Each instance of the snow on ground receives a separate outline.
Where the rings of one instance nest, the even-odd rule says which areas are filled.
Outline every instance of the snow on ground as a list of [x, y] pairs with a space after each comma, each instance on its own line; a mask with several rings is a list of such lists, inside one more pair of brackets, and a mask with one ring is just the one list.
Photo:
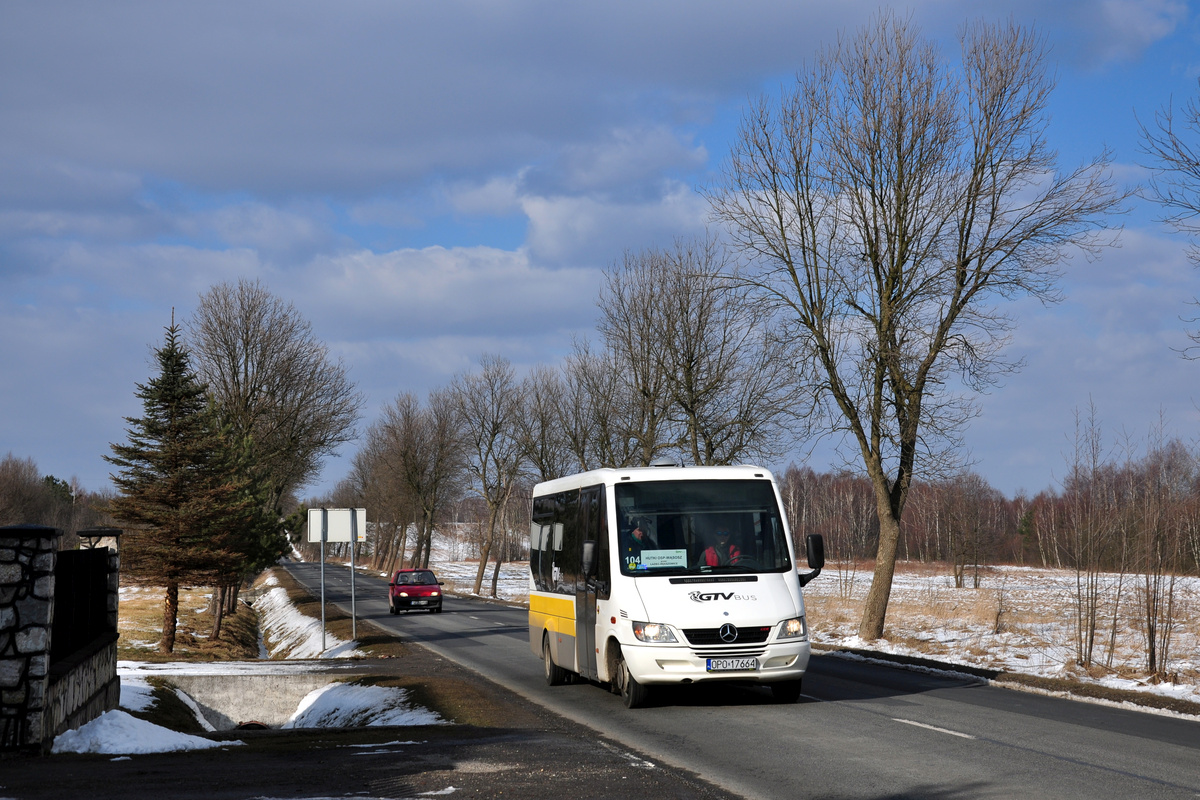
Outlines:
[[[932, 658], [952, 663], [1044, 677], [1067, 677], [1092, 683], [1200, 702], [1200, 578], [1176, 578], [1176, 619], [1167, 672], [1175, 680], [1156, 683], [1145, 677], [1145, 641], [1137, 626], [1138, 598], [1134, 576], [1102, 575], [1101, 622], [1092, 670], [1078, 667], [1075, 642], [1076, 576], [1075, 571], [999, 565], [981, 570], [979, 589], [973, 588], [973, 573], [967, 573], [966, 588], [955, 588], [952, 574], [936, 574], [916, 565], [900, 565], [893, 584], [884, 639], [865, 643], [856, 636], [858, 616], [836, 613], [840, 603], [864, 598], [871, 582], [871, 571], [834, 564], [805, 588], [814, 643]], [[1123, 594], [1117, 624], [1113, 625], [1111, 605], [1119, 585]]]
[[216, 741], [181, 733], [144, 721], [118, 709], [106, 712], [97, 718], [77, 729], [66, 731], [55, 738], [51, 753], [90, 753], [120, 755], [158, 753], [182, 750], [195, 750], [217, 748], [244, 744], [240, 741]]
[[130, 711], [143, 712], [148, 710], [154, 705], [153, 688], [144, 678], [131, 676], [127, 678], [122, 674], [121, 679], [119, 706]]
[[284, 728], [325, 728], [447, 724], [437, 713], [410, 703], [406, 689], [379, 686], [336, 683], [315, 690], [303, 699]]
[[[157, 663], [119, 661], [117, 671], [121, 681], [120, 709], [106, 712], [91, 722], [57, 736], [51, 752], [127, 755], [216, 748], [243, 744], [239, 741], [216, 741], [177, 732], [132, 716], [129, 712], [147, 712], [156, 704], [148, 677], [168, 677], [173, 674], [202, 675], [276, 675], [285, 678], [290, 674], [330, 670], [337, 662], [270, 660], [257, 662], [179, 662]], [[401, 688], [332, 683], [307, 695], [284, 728], [449, 724], [436, 713], [409, 701], [409, 692]], [[324, 659], [359, 653], [349, 644], [326, 634], [327, 650], [320, 654], [320, 621], [299, 614], [273, 576], [263, 583], [274, 588], [254, 604], [267, 638], [274, 643], [273, 651], [287, 653], [288, 660], [319, 656]], [[176, 688], [175, 694], [194, 711], [201, 725], [212, 731], [192, 698]]]
[[321, 620], [301, 614], [290, 601], [284, 588], [276, 586], [259, 597], [253, 606], [259, 615], [260, 625], [268, 654], [272, 658], [280, 657], [293, 658], [341, 658], [365, 655], [356, 648], [356, 643], [343, 641], [326, 632], [322, 635]]

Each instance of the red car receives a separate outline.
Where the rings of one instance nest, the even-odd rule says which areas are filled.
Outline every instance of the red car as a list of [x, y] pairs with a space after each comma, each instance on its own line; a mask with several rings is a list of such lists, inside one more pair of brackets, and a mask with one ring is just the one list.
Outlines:
[[438, 581], [434, 573], [427, 569], [402, 569], [395, 573], [389, 585], [389, 609], [391, 614], [418, 609], [438, 613], [442, 612], [442, 594], [440, 588], [444, 583]]

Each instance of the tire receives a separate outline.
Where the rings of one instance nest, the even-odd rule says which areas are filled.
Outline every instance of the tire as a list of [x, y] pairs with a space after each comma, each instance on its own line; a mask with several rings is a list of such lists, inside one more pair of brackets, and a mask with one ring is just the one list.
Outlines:
[[779, 704], [793, 704], [799, 701], [802, 688], [802, 680], [794, 680], [770, 684], [771, 689], [774, 701]]
[[568, 671], [554, 663], [552, 658], [548, 634], [543, 636], [543, 646], [542, 651], [544, 663], [544, 672], [547, 685], [552, 686], [557, 686], [565, 684], [568, 678]]
[[643, 707], [647, 702], [649, 695], [649, 688], [639, 683], [631, 674], [623, 657], [618, 656], [617, 675], [619, 692], [626, 707], [632, 709]]
[[398, 612], [394, 605], [393, 606], [390, 602], [389, 605], [389, 613], [392, 615], [396, 615]]

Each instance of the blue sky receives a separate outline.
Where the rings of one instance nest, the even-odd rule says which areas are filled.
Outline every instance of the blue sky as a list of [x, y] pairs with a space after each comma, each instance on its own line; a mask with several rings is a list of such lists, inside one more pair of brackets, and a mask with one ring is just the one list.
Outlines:
[[[666, 0], [581, 5], [552, 2], [348, 2], [335, 3], [7, 2], [0, 9], [0, 452], [34, 458], [41, 470], [97, 490], [108, 485], [108, 443], [125, 439], [123, 417], [141, 414], [133, 386], [151, 376], [149, 358], [172, 314], [185, 319], [213, 283], [256, 277], [303, 312], [368, 397], [364, 426], [398, 393], [442, 387], [486, 352], [504, 354], [520, 369], [561, 360], [573, 338], [592, 332], [600, 271], [622, 253], [704, 231], [709, 209], [696, 191], [720, 169], [747, 98], [776, 90], [824, 46], [866, 22], [878, 3]], [[1004, 493], [1047, 489], [1063, 475], [1075, 411], [1093, 401], [1108, 439], [1142, 439], [1163, 419], [1169, 434], [1193, 443], [1200, 434], [1200, 365], [1179, 358], [1199, 277], [1184, 256], [1185, 242], [1156, 223], [1154, 207], [1134, 199], [1117, 249], [1064, 264], [1064, 302], [1050, 308], [1021, 300], [1008, 308], [1018, 321], [1010, 351], [1027, 365], [986, 396], [965, 438], [978, 472]], [[986, 13], [1036, 26], [1047, 36], [1057, 82], [1048, 136], [1066, 168], [1109, 146], [1120, 182], [1141, 181], [1136, 119], [1196, 95], [1200, 66], [1200, 25], [1194, 5], [1165, 1], [994, 2]], [[980, 13], [980, 3], [944, 1], [898, 6], [954, 57], [957, 27]], [[320, 493], [346, 474], [352, 446], [308, 490]], [[811, 466], [830, 465], [823, 447]]]

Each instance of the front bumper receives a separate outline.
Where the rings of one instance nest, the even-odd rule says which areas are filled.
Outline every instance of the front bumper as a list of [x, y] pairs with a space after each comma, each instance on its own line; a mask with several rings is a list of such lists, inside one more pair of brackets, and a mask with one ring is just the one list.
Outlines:
[[[635, 679], [645, 685], [723, 681], [771, 683], [801, 679], [806, 671], [811, 651], [809, 641], [783, 642], [746, 648], [709, 648], [685, 645], [649, 645], [638, 642], [621, 644], [621, 653]], [[709, 658], [755, 658], [758, 669], [712, 672], [708, 671], [707, 664]]]
[[391, 597], [392, 607], [397, 610], [414, 610], [421, 609], [440, 608], [442, 604], [442, 599], [439, 595], [438, 597], [411, 597], [407, 598]]

